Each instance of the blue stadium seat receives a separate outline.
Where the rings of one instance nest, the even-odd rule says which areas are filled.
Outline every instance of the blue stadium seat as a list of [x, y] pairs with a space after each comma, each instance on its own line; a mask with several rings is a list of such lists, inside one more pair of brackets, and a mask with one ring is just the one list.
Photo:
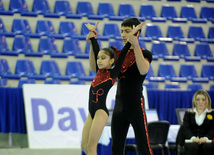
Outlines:
[[82, 18], [82, 15], [78, 14], [77, 16], [77, 14], [73, 14], [73, 12], [70, 6], [70, 5], [69, 1], [55, 1], [54, 13], [55, 13], [61, 16], [63, 15], [70, 18], [75, 18], [79, 19]]
[[68, 39], [64, 39], [63, 47], [62, 52], [63, 53], [65, 53], [69, 55], [74, 55], [78, 53], [81, 54], [83, 53], [80, 47], [79, 41], [78, 39], [74, 39], [70, 38]]
[[85, 81], [83, 80], [72, 80], [71, 79], [70, 84], [77, 85], [84, 85], [85, 83]]
[[133, 7], [132, 4], [125, 3], [121, 3], [120, 5], [119, 3], [118, 16], [124, 16], [126, 18], [132, 17], [136, 17], [136, 15]]
[[61, 21], [59, 26], [59, 30], [58, 34], [63, 36], [66, 37], [73, 37], [77, 36], [78, 37], [79, 35], [77, 31], [77, 29], [74, 22], [72, 21]]
[[200, 0], [185, 0], [188, 2], [196, 2], [200, 3], [202, 1]]
[[144, 41], [140, 40], [138, 41], [141, 48], [146, 49], [147, 49]]
[[210, 87], [210, 91], [214, 91], [214, 84], [211, 84]]
[[177, 56], [181, 57], [179, 58], [184, 58], [188, 56], [191, 56], [188, 46], [186, 42], [180, 42], [178, 43], [174, 43], [173, 50], [173, 51], [172, 55]]
[[181, 40], [179, 39], [184, 38], [184, 35], [182, 29], [180, 25], [169, 25], [168, 28], [167, 32], [167, 36], [168, 38], [172, 38], [174, 40]]
[[202, 84], [200, 83], [190, 83], [192, 84], [188, 84], [187, 87], [188, 90], [194, 90], [192, 91], [202, 90], [203, 88]]
[[13, 51], [16, 51], [17, 53], [21, 53], [34, 52], [31, 45], [30, 40], [30, 38], [29, 37], [21, 36], [16, 36], [15, 38], [14, 36], [13, 47]]
[[214, 39], [214, 27], [209, 27], [208, 36], [208, 38], [213, 39]]
[[203, 64], [202, 66], [201, 73], [201, 77], [206, 77], [210, 79], [210, 80], [214, 80], [214, 65], [212, 64]]
[[37, 13], [33, 12], [30, 12], [28, 9], [28, 8], [27, 4], [25, 0], [10, 0], [9, 9], [11, 11], [14, 13], [21, 13], [22, 17], [23, 15], [26, 16], [37, 16]]
[[[86, 42], [85, 50], [85, 54], [89, 54], [90, 52], [90, 43], [88, 42]], [[97, 40], [98, 43], [101, 50], [103, 48], [100, 40]]]
[[68, 75], [72, 77], [72, 78], [76, 78], [85, 77], [86, 75], [84, 68], [82, 64], [82, 62], [78, 61], [69, 61], [67, 62], [66, 71], [66, 75]]
[[78, 1], [77, 4], [76, 10], [76, 14], [83, 16], [89, 17], [87, 18], [90, 19], [98, 19], [102, 20], [104, 17], [105, 16], [99, 15], [95, 15], [94, 12], [92, 5], [90, 1]]
[[158, 84], [155, 82], [148, 82], [150, 83], [145, 83], [142, 85], [146, 86], [147, 90], [150, 89], [158, 89]]
[[12, 32], [16, 35], [25, 35], [30, 34], [28, 35], [32, 34], [31, 28], [27, 19], [13, 19], [12, 30]]
[[54, 27], [51, 20], [38, 20], [37, 23], [36, 29], [36, 33], [40, 36], [48, 36], [56, 34], [54, 28]]
[[34, 64], [33, 64], [32, 60], [26, 59], [18, 59], [16, 63], [15, 72], [15, 74], [20, 76], [21, 77], [28, 77], [32, 76], [37, 75], [36, 71], [35, 70]]
[[57, 62], [54, 60], [42, 60], [41, 66], [40, 69], [40, 75], [42, 75], [46, 77], [50, 77], [54, 79], [66, 80], [70, 80], [71, 77], [67, 75], [62, 75]]
[[66, 58], [67, 56], [67, 54], [65, 53], [60, 53], [57, 48], [56, 42], [54, 38], [40, 38], [39, 41], [38, 52], [44, 54], [51, 55], [51, 57], [57, 57]]
[[205, 38], [204, 32], [202, 27], [200, 26], [195, 26], [191, 25], [190, 27], [189, 25], [188, 38], [192, 38], [196, 40], [196, 41], [200, 41], [201, 39]]
[[0, 18], [0, 34], [6, 36], [10, 37], [14, 37], [14, 34], [11, 32], [7, 32], [6, 28], [5, 28], [3, 20]]
[[112, 3], [104, 2], [99, 2], [98, 7], [97, 14], [100, 15], [101, 15], [108, 18], [108, 17], [112, 16], [116, 16], [115, 15], [114, 9]]
[[1, 78], [18, 79], [20, 78], [20, 76], [14, 75], [12, 73], [9, 66], [7, 59], [0, 59], [0, 74]]
[[181, 89], [181, 87], [179, 83], [177, 82], [171, 82], [169, 83], [165, 83], [165, 89]]
[[18, 84], [18, 88], [22, 88], [24, 84], [36, 84], [36, 83], [35, 79], [20, 79]]
[[7, 87], [7, 79], [0, 79], [0, 87]]
[[152, 43], [152, 47], [151, 51], [153, 55], [157, 55], [158, 57], [163, 58], [165, 56], [169, 56], [169, 53], [165, 42], [162, 42], [156, 41]]
[[175, 70], [172, 64], [170, 63], [161, 63], [159, 64], [158, 75], [160, 77], [164, 77], [168, 80], [169, 80], [174, 77], [177, 77]]
[[149, 79], [151, 77], [155, 77], [155, 76], [152, 66], [150, 64], [150, 67], [146, 76], [146, 79]]
[[174, 6], [172, 5], [170, 5], [166, 4], [168, 5], [163, 5], [162, 8], [161, 13], [161, 17], [164, 17], [168, 20], [172, 20], [173, 18], [177, 18], [178, 17]]
[[206, 59], [208, 57], [213, 57], [210, 47], [208, 43], [198, 43], [195, 45], [195, 49], [194, 54], [195, 56], [199, 56], [203, 59]]
[[153, 6], [154, 5], [148, 4], [141, 4], [139, 16], [142, 17], [146, 18], [147, 19], [151, 19], [155, 17], [157, 17], [155, 10]]
[[13, 12], [9, 10], [5, 10], [2, 0], [0, 0], [0, 15], [13, 15]]
[[45, 79], [44, 84], [61, 84], [61, 81], [58, 79]]
[[105, 23], [104, 25], [103, 32], [103, 36], [107, 36], [111, 38], [114, 38], [122, 36], [120, 35], [120, 31], [118, 26], [117, 23]]
[[186, 6], [182, 6], [181, 8], [180, 17], [182, 18], [186, 18], [188, 20], [192, 21], [194, 23], [205, 23], [207, 22], [206, 19], [200, 18], [197, 17], [195, 10], [193, 6], [194, 5], [188, 5]]
[[193, 63], [184, 63], [186, 64], [181, 64], [180, 67], [180, 71], [179, 76], [181, 77], [185, 77], [189, 80], [192, 80], [194, 78], [198, 78], [198, 75], [195, 67]]
[[160, 25], [147, 24], [146, 28], [145, 37], [150, 37], [154, 40], [157, 40], [161, 37], [163, 37], [161, 30], [159, 26]]
[[41, 14], [45, 17], [59, 18], [61, 16], [58, 14], [52, 13], [50, 9], [49, 4], [47, 0], [34, 0], [32, 8], [32, 12], [34, 12], [38, 14]]
[[121, 40], [117, 40], [113, 41], [109, 41], [109, 47], [113, 46], [117, 48], [119, 50], [121, 50], [124, 46], [123, 41]]
[[210, 6], [203, 6], [201, 7], [200, 18], [202, 18], [206, 19], [210, 21], [214, 20], [214, 7]]
[[7, 43], [6, 38], [6, 37], [2, 35], [0, 35], [0, 54], [2, 54], [10, 51], [9, 50]]

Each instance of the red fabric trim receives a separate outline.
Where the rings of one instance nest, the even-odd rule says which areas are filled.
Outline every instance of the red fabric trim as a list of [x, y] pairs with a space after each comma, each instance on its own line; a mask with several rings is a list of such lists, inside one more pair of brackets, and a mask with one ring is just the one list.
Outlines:
[[147, 126], [146, 120], [146, 116], [145, 112], [143, 99], [141, 97], [141, 107], [143, 112], [144, 122], [145, 129], [146, 133], [147, 142], [149, 149], [151, 155], [153, 155], [151, 147], [149, 141], [148, 131]]

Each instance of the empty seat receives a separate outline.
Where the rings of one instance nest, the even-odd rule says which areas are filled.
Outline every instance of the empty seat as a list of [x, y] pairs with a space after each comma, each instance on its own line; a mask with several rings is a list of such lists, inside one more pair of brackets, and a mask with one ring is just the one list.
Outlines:
[[138, 41], [141, 48], [146, 49], [146, 46], [144, 41], [140, 40]]
[[212, 64], [203, 64], [202, 66], [201, 73], [201, 77], [206, 77], [210, 79], [210, 80], [214, 80], [214, 65]]
[[180, 69], [180, 70], [179, 76], [182, 77], [186, 77], [188, 80], [192, 80], [193, 78], [197, 78], [198, 76], [196, 69], [194, 65], [195, 64], [189, 63], [184, 63], [186, 64], [181, 64]]
[[158, 57], [163, 58], [165, 56], [169, 56], [169, 53], [165, 42], [162, 42], [156, 41], [152, 43], [152, 47], [151, 51], [153, 55], [157, 55]]
[[210, 6], [203, 6], [201, 7], [200, 18], [203, 18], [209, 20], [213, 20], [214, 18], [214, 7]]
[[111, 38], [119, 37], [120, 35], [120, 31], [118, 25], [115, 23], [105, 23], [104, 25], [103, 32], [103, 36], [109, 36]]
[[3, 78], [8, 75], [12, 75], [9, 65], [7, 59], [0, 59], [0, 76]]
[[82, 64], [82, 62], [78, 61], [69, 61], [68, 63], [67, 61], [66, 71], [66, 75], [68, 75], [72, 77], [73, 78], [80, 78], [82, 76], [86, 76], [86, 74], [84, 68]]
[[181, 42], [179, 43], [174, 43], [173, 50], [173, 51], [172, 55], [177, 56], [179, 56], [181, 58], [185, 58], [187, 56], [191, 56], [188, 46], [186, 42]]
[[77, 36], [79, 35], [77, 31], [77, 29], [74, 22], [72, 21], [61, 21], [59, 26], [59, 30], [58, 34], [63, 35], [65, 37], [70, 37]]
[[78, 1], [77, 4], [76, 10], [76, 14], [78, 14], [84, 16], [94, 15], [94, 11], [92, 5], [90, 1], [86, 2], [85, 0], [84, 2]]
[[214, 27], [209, 27], [208, 36], [208, 38], [213, 39], [214, 39]]
[[18, 59], [16, 63], [15, 74], [19, 75], [21, 77], [28, 77], [32, 76], [37, 75], [36, 71], [35, 70], [34, 64], [33, 64], [32, 60], [24, 59]]
[[204, 89], [203, 88], [203, 87], [201, 83], [192, 83], [187, 85], [187, 89], [195, 91], [200, 90]]
[[50, 9], [49, 4], [47, 0], [35, 0], [33, 1], [32, 12], [34, 12], [38, 14], [43, 14], [45, 18], [46, 17], [50, 17], [57, 18], [61, 15], [53, 13], [52, 13]]
[[109, 41], [109, 47], [113, 46], [117, 48], [119, 50], [121, 50], [124, 46], [123, 42], [121, 40], [118, 40], [114, 41]]
[[[88, 42], [86, 42], [85, 50], [85, 54], [89, 54], [90, 52], [90, 43]], [[100, 40], [97, 40], [98, 43], [101, 50], [103, 48]]]
[[135, 13], [134, 9], [132, 5], [133, 4], [122, 3], [120, 4], [119, 5], [118, 15], [121, 16], [125, 16], [126, 18], [131, 17], [135, 17], [136, 16]]
[[104, 16], [105, 17], [115, 16], [114, 8], [113, 7], [112, 3], [104, 2], [99, 2], [98, 7], [98, 9], [97, 14], [100, 15]]
[[150, 67], [146, 76], [146, 79], [149, 79], [151, 77], [155, 77], [155, 76], [152, 66], [150, 64]]
[[32, 34], [31, 28], [27, 19], [13, 19], [12, 30], [12, 32], [16, 35], [23, 35]]
[[142, 17], [146, 18], [147, 19], [152, 19], [153, 17], [157, 17], [155, 10], [153, 6], [154, 5], [148, 4], [141, 4], [139, 16]]
[[174, 6], [172, 5], [163, 5], [162, 8], [161, 13], [161, 17], [164, 17], [169, 20], [172, 20], [173, 18], [177, 18], [177, 14]]
[[203, 59], [206, 59], [208, 57], [212, 57], [213, 56], [209, 45], [208, 43], [198, 43], [195, 45], [195, 49], [194, 54], [195, 56], [199, 56]]
[[29, 37], [21, 36], [23, 37], [16, 36], [15, 38], [14, 36], [13, 47], [13, 51], [16, 51], [17, 53], [21, 53], [34, 52], [31, 45], [30, 40], [30, 38]]
[[174, 67], [171, 63], [161, 63], [159, 64], [158, 75], [160, 77], [164, 77], [168, 80], [169, 80], [173, 77], [177, 77]]
[[14, 34], [11, 32], [7, 32], [6, 28], [5, 28], [3, 20], [0, 18], [0, 34], [5, 36], [14, 37]]
[[204, 32], [202, 27], [200, 26], [189, 26], [188, 37], [188, 38], [192, 38], [198, 41], [199, 41], [204, 38], [205, 38]]
[[142, 85], [146, 86], [147, 89], [158, 89], [158, 84], [154, 82], [148, 82], [150, 83], [145, 83]]
[[0, 35], [0, 54], [2, 54], [4, 52], [9, 52], [8, 43], [7, 45], [6, 37], [2, 35]]
[[28, 8], [27, 4], [25, 0], [10, 0], [9, 6], [9, 10], [13, 12], [14, 13], [21, 13], [22, 15], [31, 16], [37, 16], [37, 14], [33, 12], [30, 12], [28, 9]]
[[168, 38], [172, 38], [174, 40], [181, 40], [179, 39], [184, 38], [184, 35], [182, 29], [180, 25], [169, 25], [168, 28], [167, 32], [167, 36]]
[[5, 15], [13, 15], [13, 12], [9, 10], [5, 10], [3, 2], [2, 1], [4, 0], [0, 0], [0, 14]]
[[50, 79], [52, 80], [48, 79], [45, 79], [44, 84], [61, 84], [61, 81], [58, 79]]
[[78, 53], [82, 53], [81, 47], [80, 46], [79, 41], [78, 39], [74, 39], [70, 38], [72, 39], [64, 39], [62, 53], [65, 53], [69, 55], [74, 55]]
[[165, 89], [181, 89], [181, 87], [179, 83], [177, 82], [171, 82], [169, 83], [165, 83]]
[[214, 84], [211, 84], [210, 86], [210, 90], [213, 91], [214, 91]]
[[145, 37], [150, 37], [154, 40], [156, 40], [161, 37], [163, 37], [161, 30], [159, 26], [160, 25], [147, 24], [146, 28]]
[[69, 1], [55, 1], [54, 13], [58, 14], [59, 15], [63, 15], [67, 17], [76, 18], [80, 19], [82, 16], [82, 15], [73, 14], [73, 12], [70, 6], [70, 5]]
[[37, 23], [36, 29], [36, 33], [41, 36], [47, 36], [55, 34], [54, 26], [53, 25], [51, 20], [38, 20]]
[[38, 51], [39, 52], [44, 54], [48, 54], [59, 53], [59, 51], [58, 51], [56, 43], [54, 38], [40, 38], [39, 42]]

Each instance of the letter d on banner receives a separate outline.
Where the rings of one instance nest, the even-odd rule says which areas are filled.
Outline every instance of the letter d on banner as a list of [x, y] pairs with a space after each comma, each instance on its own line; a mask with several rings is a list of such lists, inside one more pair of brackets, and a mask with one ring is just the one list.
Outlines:
[[[32, 105], [33, 121], [34, 126], [34, 130], [49, 130], [53, 125], [54, 119], [53, 110], [51, 105], [47, 100], [43, 99], [37, 99], [33, 98], [31, 99]], [[43, 107], [46, 111], [47, 115], [46, 114], [47, 118], [47, 121], [45, 123], [41, 123], [41, 117], [39, 109], [39, 107]]]

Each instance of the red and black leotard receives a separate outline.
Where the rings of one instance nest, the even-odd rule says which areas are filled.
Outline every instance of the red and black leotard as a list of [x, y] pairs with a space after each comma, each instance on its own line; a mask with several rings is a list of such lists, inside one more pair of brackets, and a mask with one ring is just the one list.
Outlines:
[[[89, 95], [89, 111], [92, 118], [93, 119], [95, 114], [98, 109], [103, 109], [109, 116], [108, 110], [106, 106], [106, 97], [110, 89], [114, 84], [116, 81], [116, 79], [119, 75], [122, 64], [127, 52], [131, 45], [129, 42], [124, 46], [124, 47], [119, 55], [118, 59], [113, 69], [98, 69], [97, 63], [96, 62], [96, 67], [97, 73], [91, 85]], [[96, 61], [99, 50], [99, 46], [96, 39], [94, 38], [91, 39], [94, 53], [95, 59]]]

